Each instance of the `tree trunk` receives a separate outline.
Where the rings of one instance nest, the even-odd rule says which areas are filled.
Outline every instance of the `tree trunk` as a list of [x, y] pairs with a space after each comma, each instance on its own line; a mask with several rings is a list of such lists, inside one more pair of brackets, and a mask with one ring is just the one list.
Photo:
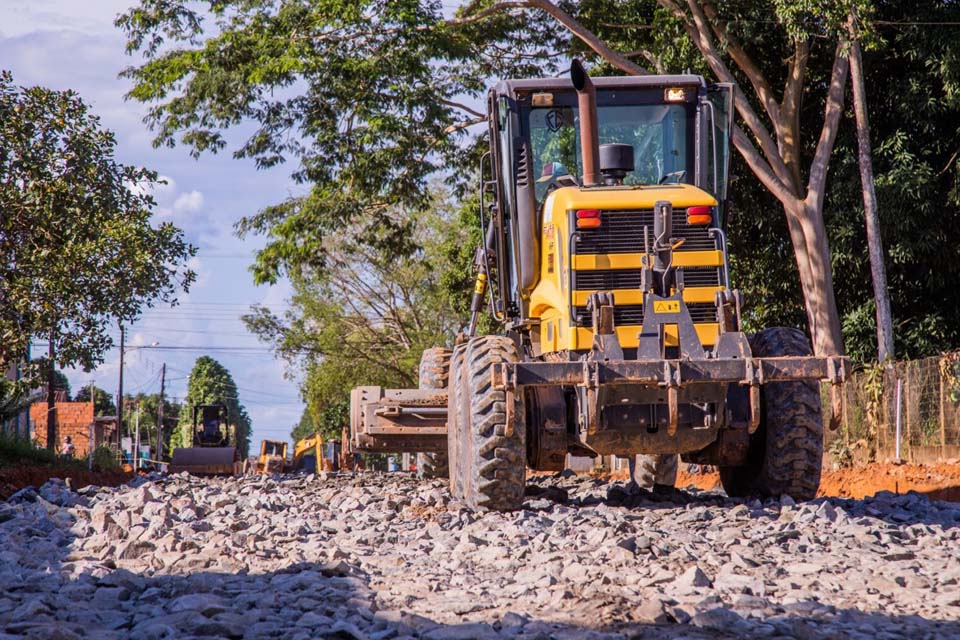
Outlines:
[[815, 203], [803, 200], [798, 200], [785, 208], [787, 215], [807, 311], [813, 349], [816, 355], [838, 355], [843, 353], [843, 342], [840, 322], [834, 294], [828, 244], [821, 210], [817, 208]]
[[887, 286], [883, 250], [879, 227], [879, 219], [874, 184], [869, 126], [860, 47], [858, 40], [852, 40], [849, 58], [857, 130], [859, 167], [862, 185], [867, 239], [876, 310], [878, 361], [882, 362], [894, 356], [893, 332], [892, 319]]

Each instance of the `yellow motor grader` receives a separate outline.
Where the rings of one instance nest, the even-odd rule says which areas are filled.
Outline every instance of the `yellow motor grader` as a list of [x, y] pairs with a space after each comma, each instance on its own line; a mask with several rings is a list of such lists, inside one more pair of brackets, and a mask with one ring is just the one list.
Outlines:
[[[561, 471], [567, 454], [634, 457], [643, 454], [719, 466], [724, 489], [732, 495], [813, 497], [818, 489], [823, 443], [819, 381], [832, 383], [831, 416], [837, 417], [850, 361], [843, 357], [814, 357], [803, 331], [773, 327], [748, 336], [741, 328], [741, 294], [730, 286], [725, 226], [734, 86], [709, 84], [696, 75], [590, 78], [577, 60], [567, 77], [502, 81], [488, 92], [489, 151], [481, 163], [480, 203], [485, 234], [475, 262], [476, 285], [469, 328], [452, 349], [429, 349], [422, 358], [420, 390], [362, 387], [352, 390], [351, 443], [355, 451], [420, 451], [440, 469], [446, 459], [452, 493], [474, 508], [513, 510], [522, 504], [526, 470]], [[485, 305], [501, 328], [497, 335], [476, 335], [477, 320]]]

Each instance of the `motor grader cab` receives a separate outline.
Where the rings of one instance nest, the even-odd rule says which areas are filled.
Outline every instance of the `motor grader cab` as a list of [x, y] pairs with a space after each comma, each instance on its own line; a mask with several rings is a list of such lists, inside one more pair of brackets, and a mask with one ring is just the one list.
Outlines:
[[191, 433], [192, 447], [175, 448], [171, 459], [170, 472], [175, 473], [185, 471], [194, 475], [236, 475], [240, 470], [241, 466], [238, 449], [232, 443], [233, 435], [229, 420], [229, 412], [224, 404], [194, 405]]
[[[791, 495], [800, 500], [814, 497], [819, 481], [822, 450], [822, 422], [818, 380], [833, 383], [832, 415], [839, 413], [840, 387], [850, 366], [846, 357], [812, 357], [807, 338], [798, 330], [773, 328], [748, 337], [741, 329], [741, 295], [730, 286], [724, 233], [734, 86], [708, 84], [697, 75], [590, 78], [575, 60], [569, 77], [500, 82], [488, 95], [489, 151], [481, 165], [481, 212], [486, 236], [475, 261], [476, 285], [469, 328], [451, 351], [432, 349], [423, 355], [433, 369], [443, 369], [442, 382], [420, 390], [354, 389], [352, 400], [352, 435], [355, 448], [381, 451], [416, 450], [447, 458], [452, 492], [474, 508], [515, 509], [522, 503], [525, 469], [561, 471], [567, 454], [590, 455], [680, 454], [683, 460], [719, 466], [724, 487], [730, 495]], [[503, 326], [500, 335], [474, 335], [484, 307]], [[434, 445], [441, 425], [446, 434], [446, 448]]]

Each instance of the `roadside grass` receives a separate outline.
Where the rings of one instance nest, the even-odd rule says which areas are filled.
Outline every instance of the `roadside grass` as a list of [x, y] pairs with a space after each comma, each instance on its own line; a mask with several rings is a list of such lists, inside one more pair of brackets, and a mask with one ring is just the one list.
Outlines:
[[39, 447], [34, 443], [26, 439], [14, 437], [8, 434], [0, 433], [0, 467], [19, 465], [61, 465], [65, 466], [76, 465], [82, 469], [85, 465], [80, 461], [62, 458], [56, 454], [44, 448]]

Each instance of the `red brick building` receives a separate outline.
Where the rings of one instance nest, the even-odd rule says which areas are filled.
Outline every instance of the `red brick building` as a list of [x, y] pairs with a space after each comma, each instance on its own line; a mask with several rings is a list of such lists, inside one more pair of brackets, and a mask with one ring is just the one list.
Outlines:
[[[57, 422], [57, 450], [60, 451], [65, 436], [71, 436], [75, 449], [75, 457], [86, 457], [90, 449], [91, 425], [93, 425], [94, 446], [101, 444], [115, 437], [116, 432], [115, 421], [94, 420], [94, 404], [89, 402], [56, 402]], [[45, 447], [47, 443], [47, 402], [34, 402], [30, 409], [30, 417], [33, 428], [32, 439]]]

